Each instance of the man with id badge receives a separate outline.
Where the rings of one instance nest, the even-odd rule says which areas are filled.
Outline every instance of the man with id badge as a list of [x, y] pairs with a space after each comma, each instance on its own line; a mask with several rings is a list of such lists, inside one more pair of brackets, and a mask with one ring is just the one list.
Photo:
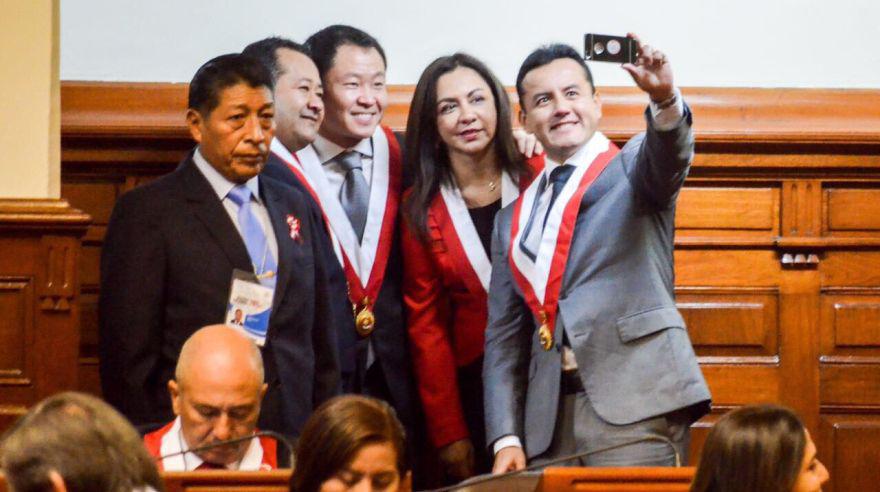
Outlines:
[[113, 211], [103, 251], [100, 309], [100, 365], [104, 397], [144, 431], [173, 418], [165, 387], [172, 374], [184, 341], [202, 326], [220, 323], [240, 329], [262, 349], [268, 387], [259, 422], [260, 428], [295, 436], [314, 407], [338, 392], [338, 366], [327, 300], [327, 277], [318, 258], [329, 245], [321, 227], [319, 211], [300, 193], [259, 173], [264, 166], [275, 128], [271, 73], [256, 60], [245, 55], [233, 54], [213, 58], [198, 70], [190, 85], [187, 125], [198, 146], [172, 173], [121, 196]]

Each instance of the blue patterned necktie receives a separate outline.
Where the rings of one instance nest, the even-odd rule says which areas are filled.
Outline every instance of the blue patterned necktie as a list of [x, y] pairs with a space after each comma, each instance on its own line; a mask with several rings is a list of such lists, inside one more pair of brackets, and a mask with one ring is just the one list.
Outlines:
[[[277, 269], [276, 261], [268, 245], [266, 236], [258, 220], [251, 207], [251, 191], [246, 185], [237, 185], [226, 195], [239, 207], [237, 217], [241, 234], [250, 257], [256, 274], [261, 276], [260, 280], [263, 285], [274, 287], [276, 283]], [[272, 275], [265, 275], [270, 271]]]
[[[549, 177], [549, 182], [552, 189], [549, 200], [543, 199], [546, 191], [546, 178], [542, 178], [541, 187], [543, 191], [537, 198], [533, 207], [531, 214], [521, 237], [520, 248], [525, 254], [535, 261], [549, 212], [562, 189], [575, 169], [573, 165], [565, 164], [557, 167], [550, 172]], [[538, 217], [542, 217], [541, 227], [537, 227], [534, 223]]]

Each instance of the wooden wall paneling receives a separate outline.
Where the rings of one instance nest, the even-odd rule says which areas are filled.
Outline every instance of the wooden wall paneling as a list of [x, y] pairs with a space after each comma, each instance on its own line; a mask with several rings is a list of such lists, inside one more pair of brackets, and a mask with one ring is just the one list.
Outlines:
[[61, 200], [0, 199], [0, 282], [0, 358], [0, 432], [26, 411], [27, 407], [44, 397], [57, 392], [78, 387], [75, 368], [79, 345], [78, 277], [80, 240], [90, 217]]
[[820, 432], [816, 441], [818, 449], [818, 457], [829, 470], [831, 474], [831, 483], [824, 489], [832, 492], [861, 492], [875, 490], [880, 482], [880, 467], [876, 466], [880, 461], [880, 424], [880, 419], [877, 415], [831, 414], [822, 416]]
[[[684, 315], [716, 406], [712, 413], [694, 425], [692, 456], [696, 458], [710, 426], [727, 410], [752, 402], [780, 402], [796, 408], [812, 431], [821, 433], [820, 457], [825, 447], [844, 456], [878, 452], [880, 441], [854, 438], [860, 425], [870, 430], [880, 415], [880, 371], [876, 304], [880, 303], [880, 155], [880, 90], [828, 90], [684, 88], [683, 93], [695, 116], [697, 156], [678, 203], [675, 258], [677, 300]], [[183, 121], [186, 84], [67, 83], [62, 83], [62, 193], [75, 205], [96, 217], [83, 240], [83, 303], [80, 384], [97, 392], [97, 330], [98, 260], [108, 213], [119, 194], [169, 171], [192, 146]], [[614, 141], [623, 142], [644, 128], [644, 95], [631, 88], [603, 88], [603, 119], [599, 128]], [[384, 123], [399, 131], [404, 130], [412, 86], [391, 86]], [[860, 467], [837, 458], [829, 465], [832, 475], [850, 481]], [[15, 406], [15, 401], [0, 400], [0, 415]], [[32, 284], [36, 303], [41, 299], [37, 282]]]

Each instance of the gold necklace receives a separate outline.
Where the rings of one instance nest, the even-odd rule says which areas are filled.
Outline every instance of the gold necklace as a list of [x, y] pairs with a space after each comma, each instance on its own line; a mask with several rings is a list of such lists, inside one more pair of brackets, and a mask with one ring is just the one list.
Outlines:
[[488, 187], [491, 192], [493, 192], [496, 190], [497, 186], [496, 182], [493, 180], [488, 183]]

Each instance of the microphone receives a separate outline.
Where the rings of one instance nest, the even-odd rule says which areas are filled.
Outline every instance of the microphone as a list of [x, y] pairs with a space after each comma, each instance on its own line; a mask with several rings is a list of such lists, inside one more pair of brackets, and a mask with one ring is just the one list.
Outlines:
[[473, 477], [454, 485], [427, 491], [425, 492], [447, 492], [486, 483], [529, 472], [543, 469], [564, 462], [641, 443], [654, 441], [664, 443], [668, 445], [673, 451], [675, 467], [681, 467], [681, 457], [673, 442], [668, 438], [661, 436], [649, 436], [642, 438], [633, 440], [602, 448], [564, 456], [542, 463], [529, 466], [522, 469], [498, 474], [486, 474]]
[[278, 432], [265, 430], [256, 432], [247, 436], [216, 442], [189, 449], [185, 451], [180, 451], [159, 456], [155, 461], [160, 461], [169, 458], [189, 453], [194, 453], [228, 445], [235, 444], [260, 437], [270, 437], [283, 444], [289, 455], [291, 469], [294, 467], [295, 461], [294, 447], [290, 439]]

